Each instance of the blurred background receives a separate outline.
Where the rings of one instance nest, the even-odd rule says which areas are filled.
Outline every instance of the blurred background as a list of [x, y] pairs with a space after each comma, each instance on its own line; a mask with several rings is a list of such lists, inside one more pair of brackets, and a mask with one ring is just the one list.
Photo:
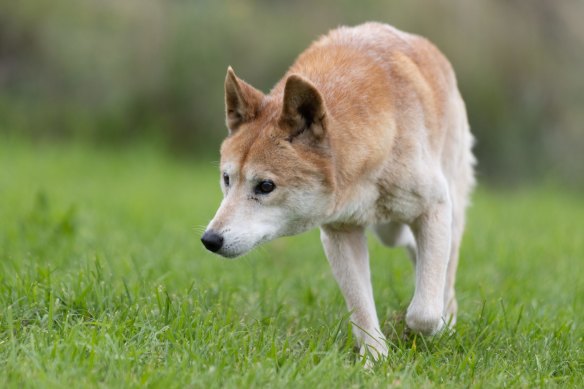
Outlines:
[[33, 143], [80, 143], [121, 150], [139, 142], [159, 145], [168, 154], [200, 160], [218, 160], [218, 145], [226, 133], [223, 110], [223, 82], [227, 66], [232, 65], [240, 77], [267, 93], [299, 53], [318, 36], [341, 24], [352, 25], [371, 20], [389, 23], [401, 29], [427, 36], [448, 56], [457, 72], [459, 85], [467, 104], [472, 130], [478, 141], [475, 151], [479, 160], [479, 180], [494, 185], [514, 185], [547, 182], [584, 189], [584, 2], [577, 0], [419, 1], [397, 2], [365, 0], [359, 1], [297, 1], [273, 0], [237, 1], [51, 0], [0, 0], [0, 139], [17, 138]]

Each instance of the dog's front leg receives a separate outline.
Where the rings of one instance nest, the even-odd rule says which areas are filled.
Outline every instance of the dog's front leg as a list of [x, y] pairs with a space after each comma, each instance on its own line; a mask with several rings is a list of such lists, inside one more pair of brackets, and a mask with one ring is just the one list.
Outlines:
[[407, 310], [406, 321], [408, 327], [417, 332], [427, 335], [432, 335], [439, 331], [444, 325], [443, 311], [444, 303], [444, 292], [451, 245], [451, 225], [452, 217], [451, 204], [449, 199], [434, 205], [417, 219], [412, 226], [417, 243], [416, 282], [414, 296]]
[[383, 335], [380, 330], [372, 290], [367, 243], [364, 228], [360, 227], [352, 227], [344, 229], [337, 229], [329, 227], [321, 227], [321, 238], [326, 255], [331, 266], [333, 274], [337, 281], [344, 296], [351, 315], [354, 332], [360, 347], [361, 355], [371, 354], [375, 359], [387, 355], [387, 346]]

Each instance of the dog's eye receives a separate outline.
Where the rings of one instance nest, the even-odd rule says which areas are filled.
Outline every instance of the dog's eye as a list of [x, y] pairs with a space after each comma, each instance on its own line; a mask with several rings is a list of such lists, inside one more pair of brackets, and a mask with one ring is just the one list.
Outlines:
[[223, 181], [226, 187], [228, 187], [230, 183], [229, 175], [227, 173], [223, 173]]
[[271, 192], [275, 189], [275, 185], [273, 181], [269, 180], [263, 180], [256, 186], [255, 190], [256, 194], [267, 194]]

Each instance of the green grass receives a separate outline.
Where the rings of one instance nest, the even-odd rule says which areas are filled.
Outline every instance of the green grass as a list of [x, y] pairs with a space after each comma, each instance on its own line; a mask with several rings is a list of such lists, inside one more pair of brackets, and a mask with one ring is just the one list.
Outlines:
[[238, 260], [222, 260], [205, 252], [198, 239], [220, 200], [216, 162], [175, 161], [148, 147], [135, 147], [128, 151], [103, 151], [73, 146], [36, 147], [6, 140], [0, 146], [0, 387], [255, 387], [417, 387], [581, 387], [584, 381], [584, 203], [582, 195], [541, 188], [504, 193], [479, 188], [471, 208], [458, 279], [460, 314], [456, 332], [429, 339], [404, 335], [403, 313], [413, 291], [412, 268], [403, 251], [386, 249], [370, 238], [374, 288], [379, 316], [391, 344], [389, 359], [368, 372], [355, 354], [345, 306], [321, 250], [317, 231], [276, 241]]

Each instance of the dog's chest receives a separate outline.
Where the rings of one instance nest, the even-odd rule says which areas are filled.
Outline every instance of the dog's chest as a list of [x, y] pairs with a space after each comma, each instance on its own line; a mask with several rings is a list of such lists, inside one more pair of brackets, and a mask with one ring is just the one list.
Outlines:
[[373, 223], [381, 223], [391, 221], [396, 221], [408, 224], [412, 222], [428, 209], [431, 204], [444, 200], [443, 180], [439, 168], [440, 164], [430, 153], [424, 152], [425, 147], [421, 147], [422, 142], [418, 142], [416, 147], [410, 147], [408, 154], [403, 151], [399, 152], [394, 149], [394, 153], [378, 171], [373, 175], [376, 197], [372, 206], [374, 210]]
[[374, 205], [374, 210], [375, 214], [373, 216], [375, 224], [393, 221], [408, 223], [414, 220], [423, 210], [427, 201], [424, 195], [414, 188], [405, 188], [395, 184], [391, 184], [386, 182], [382, 182], [377, 185], [378, 196]]
[[350, 224], [369, 225], [396, 221], [407, 223], [411, 222], [422, 213], [428, 201], [427, 196], [415, 187], [406, 187], [402, 186], [397, 182], [391, 182], [387, 180], [382, 180], [375, 182], [362, 183], [352, 190], [352, 200], [348, 202], [341, 213], [334, 218], [335, 223]]

